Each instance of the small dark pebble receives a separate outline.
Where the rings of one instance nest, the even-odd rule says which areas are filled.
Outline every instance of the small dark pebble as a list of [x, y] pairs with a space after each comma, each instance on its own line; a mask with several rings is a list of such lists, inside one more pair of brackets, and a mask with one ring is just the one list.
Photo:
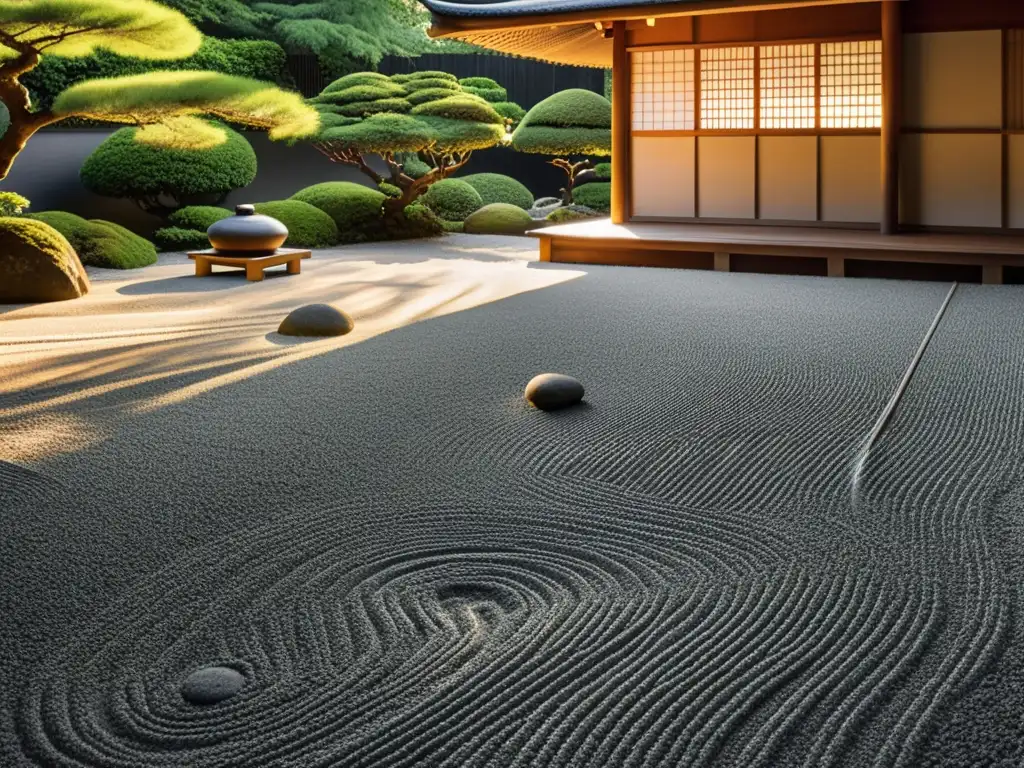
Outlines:
[[525, 391], [525, 399], [539, 409], [547, 411], [558, 410], [577, 404], [584, 398], [584, 388], [581, 382], [570, 376], [552, 373], [545, 373], [534, 377], [527, 385]]

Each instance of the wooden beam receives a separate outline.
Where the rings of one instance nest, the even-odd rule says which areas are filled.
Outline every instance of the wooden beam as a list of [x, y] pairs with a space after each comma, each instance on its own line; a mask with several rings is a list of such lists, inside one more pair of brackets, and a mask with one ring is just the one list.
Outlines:
[[899, 227], [899, 187], [902, 81], [902, 0], [883, 0], [882, 6], [882, 117], [881, 140], [882, 149], [881, 166], [882, 203], [881, 222], [881, 232], [886, 235], [898, 233]]
[[618, 224], [627, 222], [631, 215], [630, 185], [631, 186], [630, 142], [631, 118], [631, 72], [625, 21], [615, 21], [613, 25], [612, 110], [612, 142], [611, 215], [612, 222]]

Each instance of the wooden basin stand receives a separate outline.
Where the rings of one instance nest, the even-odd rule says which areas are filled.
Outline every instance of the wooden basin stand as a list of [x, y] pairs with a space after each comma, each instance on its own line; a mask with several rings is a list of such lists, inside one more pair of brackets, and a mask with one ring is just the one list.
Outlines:
[[195, 276], [206, 276], [211, 274], [213, 265], [241, 268], [245, 269], [247, 281], [262, 281], [264, 277], [263, 271], [269, 267], [286, 264], [288, 274], [301, 274], [301, 260], [311, 258], [312, 254], [310, 250], [280, 248], [274, 253], [266, 256], [242, 257], [222, 254], [213, 249], [188, 253], [188, 257], [196, 262]]

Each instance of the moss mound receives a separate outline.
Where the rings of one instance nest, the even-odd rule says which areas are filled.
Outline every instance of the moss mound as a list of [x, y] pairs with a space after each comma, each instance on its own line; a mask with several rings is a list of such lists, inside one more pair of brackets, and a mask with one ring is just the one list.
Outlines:
[[599, 163], [594, 166], [594, 173], [596, 178], [601, 181], [610, 181], [612, 177], [612, 165], [608, 161], [603, 163]]
[[456, 179], [445, 179], [430, 186], [421, 198], [424, 204], [443, 220], [451, 222], [463, 221], [471, 214], [483, 206], [484, 202], [479, 192], [471, 185], [464, 180]]
[[599, 213], [595, 211], [584, 209], [580, 206], [558, 208], [546, 216], [546, 221], [553, 223], [563, 223], [600, 217]]
[[154, 240], [160, 252], [182, 252], [204, 250], [210, 248], [210, 243], [205, 230], [198, 230], [180, 227], [165, 227], [157, 230], [154, 234]]
[[282, 222], [289, 229], [289, 235], [284, 245], [288, 247], [307, 248], [331, 247], [339, 242], [339, 230], [334, 220], [325, 212], [306, 202], [292, 199], [288, 200], [257, 203], [254, 207], [258, 214], [269, 216]]
[[545, 126], [567, 128], [611, 128], [611, 106], [609, 100], [594, 92], [584, 89], [566, 89], [546, 98], [530, 109], [525, 122], [531, 126]]
[[218, 221], [233, 215], [229, 209], [216, 206], [187, 206], [176, 211], [168, 217], [168, 221], [172, 228], [179, 228], [189, 230], [199, 230], [205, 233], [208, 228]]
[[257, 157], [246, 139], [238, 133], [220, 124], [213, 124], [225, 137], [224, 142], [205, 149], [158, 147], [137, 139], [140, 129], [132, 127], [119, 129], [97, 147], [82, 165], [80, 176], [83, 183], [90, 190], [105, 196], [130, 199], [147, 209], [171, 209], [194, 203], [216, 201], [231, 191], [251, 183], [257, 172]]
[[517, 180], [509, 176], [495, 173], [479, 173], [466, 176], [459, 179], [473, 187], [479, 194], [484, 204], [499, 203], [506, 203], [514, 205], [527, 211], [534, 205], [534, 197], [528, 188]]
[[381, 211], [385, 196], [380, 191], [350, 182], [325, 182], [302, 189], [289, 199], [307, 203], [322, 211], [332, 218], [337, 226], [340, 242], [359, 242], [365, 240], [367, 227], [373, 227], [381, 218]]
[[520, 123], [527, 113], [521, 106], [513, 102], [503, 101], [491, 104], [492, 108], [505, 119], [510, 119], [514, 123]]
[[146, 266], [157, 261], [157, 252], [152, 243], [117, 224], [97, 219], [89, 220], [67, 212], [51, 211], [31, 214], [26, 217], [48, 224], [63, 235], [76, 251], [81, 262], [85, 265], [113, 269], [131, 269]]
[[44, 222], [24, 217], [2, 217], [0, 221], [0, 303], [22, 303], [66, 300], [82, 296], [89, 291], [89, 282], [84, 269], [71, 244], [55, 229]]
[[573, 199], [575, 203], [603, 212], [610, 212], [611, 186], [609, 182], [592, 182], [575, 188], [573, 192]]
[[506, 234], [515, 235], [522, 234], [534, 227], [535, 223], [526, 211], [514, 205], [503, 203], [492, 203], [481, 208], [466, 218], [464, 225], [465, 232], [472, 234]]

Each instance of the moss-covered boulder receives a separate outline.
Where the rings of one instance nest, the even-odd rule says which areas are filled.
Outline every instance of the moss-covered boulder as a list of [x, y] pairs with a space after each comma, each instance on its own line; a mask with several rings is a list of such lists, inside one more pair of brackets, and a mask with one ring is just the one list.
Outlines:
[[67, 300], [80, 297], [89, 291], [89, 280], [77, 255], [68, 240], [52, 227], [40, 221], [19, 217], [0, 218], [0, 303], [28, 303]]
[[286, 247], [305, 248], [318, 248], [334, 246], [339, 242], [339, 230], [334, 220], [327, 213], [308, 203], [295, 199], [258, 203], [254, 206], [257, 214], [269, 216], [280, 221], [287, 227], [289, 234], [284, 244]]
[[435, 213], [441, 219], [447, 221], [463, 221], [471, 214], [483, 206], [484, 202], [481, 196], [473, 186], [463, 180], [455, 179], [445, 179], [431, 185], [421, 199], [423, 203]]
[[71, 213], [59, 211], [48, 211], [28, 215], [26, 217], [43, 222], [54, 228], [67, 239], [77, 253], [82, 264], [90, 266], [112, 269], [132, 269], [154, 264], [157, 259], [157, 251], [152, 243], [118, 224], [98, 219], [88, 220]]
[[462, 181], [470, 185], [477, 191], [485, 205], [493, 203], [507, 203], [528, 210], [534, 205], [534, 198], [529, 189], [519, 181], [509, 176], [495, 173], [478, 173], [458, 178]]
[[528, 213], [517, 206], [504, 203], [492, 203], [481, 208], [466, 218], [464, 224], [464, 232], [471, 234], [497, 234], [520, 235], [536, 226], [533, 220]]
[[378, 190], [349, 182], [325, 182], [302, 189], [289, 199], [307, 203], [321, 210], [333, 219], [338, 229], [340, 242], [360, 242], [366, 239], [366, 230], [377, 225], [382, 216], [382, 207], [386, 196]]

